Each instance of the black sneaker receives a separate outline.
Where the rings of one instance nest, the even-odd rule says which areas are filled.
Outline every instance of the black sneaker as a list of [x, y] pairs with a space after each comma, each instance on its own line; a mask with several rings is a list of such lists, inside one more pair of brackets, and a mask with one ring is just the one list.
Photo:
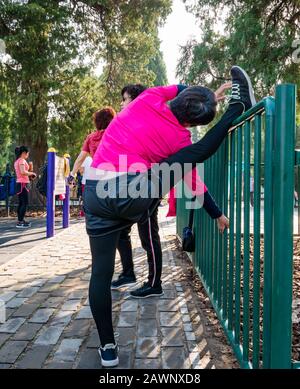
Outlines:
[[251, 81], [248, 75], [241, 67], [237, 66], [233, 66], [231, 69], [232, 85], [232, 90], [229, 102], [229, 104], [242, 103], [244, 106], [245, 111], [249, 109], [256, 104], [256, 102]]
[[136, 283], [136, 279], [135, 276], [125, 276], [121, 274], [118, 278], [117, 280], [111, 282], [111, 288], [112, 290], [116, 290], [122, 288], [122, 287], [127, 285], [134, 284]]
[[156, 287], [152, 287], [149, 282], [145, 282], [141, 287], [135, 290], [130, 292], [130, 296], [134, 298], [141, 298], [154, 297], [161, 296], [164, 294], [161, 286]]
[[16, 228], [22, 229], [29, 228], [29, 226], [24, 223], [26, 222], [19, 222], [16, 224]]
[[31, 223], [29, 222], [25, 221], [23, 222], [25, 227], [31, 227]]
[[101, 347], [98, 350], [101, 359], [101, 363], [103, 367], [114, 367], [118, 365], [119, 363], [118, 352], [118, 348], [117, 344], [114, 344], [110, 343], [112, 344], [107, 344], [103, 347], [99, 346]]

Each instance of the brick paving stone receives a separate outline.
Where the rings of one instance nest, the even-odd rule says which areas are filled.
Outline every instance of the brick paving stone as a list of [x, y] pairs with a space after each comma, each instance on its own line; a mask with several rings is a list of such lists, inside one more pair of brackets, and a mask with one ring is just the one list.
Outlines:
[[138, 337], [157, 337], [158, 333], [157, 322], [155, 319], [142, 319], [144, 320], [139, 320], [138, 325]]
[[163, 369], [180, 369], [184, 368], [186, 369], [190, 368], [190, 362], [188, 357], [186, 357], [183, 347], [166, 347], [162, 349], [162, 365]]
[[4, 364], [0, 363], [0, 369], [9, 369], [11, 366], [11, 364]]
[[44, 363], [48, 356], [52, 350], [53, 346], [48, 346], [34, 345], [33, 347], [26, 351], [26, 352], [23, 357], [19, 359], [20, 360], [16, 363], [15, 367], [19, 369], [40, 369]]
[[25, 321], [25, 319], [23, 318], [13, 318], [6, 321], [6, 322], [0, 325], [0, 333], [7, 333], [14, 334], [21, 326]]
[[176, 292], [174, 290], [170, 289], [164, 289], [164, 285], [162, 285], [164, 290], [164, 294], [161, 297], [161, 299], [172, 299], [172, 300], [176, 298]]
[[134, 327], [136, 326], [137, 318], [137, 313], [135, 312], [121, 312], [119, 318], [118, 327]]
[[80, 320], [76, 320], [72, 321], [68, 327], [65, 330], [63, 334], [64, 337], [79, 337], [83, 338], [84, 337], [88, 334], [91, 324], [91, 320], [87, 319], [84, 319]]
[[14, 363], [22, 352], [23, 352], [26, 347], [28, 343], [25, 341], [9, 341], [4, 344], [0, 351], [0, 363]]
[[[68, 295], [71, 291], [71, 289], [67, 287], [62, 287], [58, 285], [59, 287], [55, 290], [50, 292], [50, 296], [53, 297], [57, 297], [61, 296], [64, 297], [68, 296]], [[53, 284], [56, 285], [58, 284]]]
[[184, 323], [183, 326], [185, 332], [189, 332], [193, 331], [192, 324], [190, 323]]
[[42, 292], [54, 293], [60, 286], [60, 284], [58, 283], [52, 283], [48, 281], [43, 287], [41, 287], [39, 291]]
[[86, 297], [88, 293], [88, 291], [86, 290], [76, 290], [72, 292], [68, 295], [68, 298], [69, 300], [74, 299], [79, 299], [86, 298]]
[[5, 333], [1, 333], [0, 336], [0, 349], [4, 343], [11, 337], [11, 334]]
[[137, 339], [136, 352], [136, 358], [146, 358], [144, 359], [153, 358], [158, 358], [160, 354], [160, 343], [158, 338], [157, 337], [153, 338], [144, 338], [140, 337]]
[[57, 326], [67, 326], [70, 322], [72, 319], [72, 315], [75, 313], [72, 311], [59, 311], [52, 319], [50, 323], [50, 325]]
[[22, 298], [16, 297], [12, 299], [6, 303], [6, 307], [9, 308], [18, 308], [24, 304], [27, 300], [29, 298]]
[[156, 318], [157, 314], [157, 305], [153, 305], [155, 304], [151, 305], [142, 305], [140, 311], [140, 316], [142, 319], [151, 318]]
[[64, 299], [63, 297], [51, 297], [41, 305], [41, 308], [56, 308], [63, 303]]
[[47, 279], [38, 279], [34, 280], [33, 282], [31, 282], [30, 286], [35, 287], [40, 287], [44, 285], [47, 281]]
[[162, 346], [174, 347], [179, 346], [184, 346], [184, 341], [183, 334], [182, 330], [178, 327], [163, 327], [161, 328], [162, 336]]
[[75, 359], [80, 347], [82, 343], [82, 339], [63, 339], [59, 347], [55, 353], [53, 358], [53, 362], [59, 361], [66, 362], [73, 362]]
[[80, 356], [79, 362], [76, 368], [79, 369], [102, 369], [100, 357], [97, 349], [93, 348], [85, 348], [85, 349], [81, 351]]
[[97, 330], [95, 329], [93, 329], [90, 334], [87, 341], [86, 347], [91, 348], [99, 348], [100, 344], [99, 336]]
[[165, 327], [169, 327], [180, 326], [181, 324], [181, 317], [179, 313], [177, 312], [160, 312], [159, 316], [160, 318], [160, 322], [161, 326]]
[[64, 311], [77, 311], [81, 304], [81, 301], [79, 300], [75, 300], [75, 299], [73, 300], [66, 300], [62, 306], [61, 305], [61, 310]]
[[194, 332], [185, 332], [185, 336], [188, 341], [196, 341], [196, 337]]
[[42, 324], [32, 323], [24, 323], [18, 330], [12, 338], [14, 340], [25, 340], [30, 341], [34, 339], [40, 329], [42, 328]]
[[91, 311], [89, 306], [83, 306], [78, 313], [75, 318], [76, 319], [89, 319], [93, 318]]
[[25, 304], [24, 304], [14, 312], [13, 316], [16, 317], [28, 317], [30, 316], [38, 309], [39, 305], [40, 304], [30, 304], [26, 302]]
[[34, 314], [32, 318], [28, 321], [30, 322], [37, 323], [41, 323], [45, 324], [53, 314], [55, 311], [55, 309], [47, 308], [41, 308], [43, 309], [38, 309]]
[[55, 345], [58, 341], [64, 329], [64, 327], [60, 326], [53, 326], [45, 329], [38, 337], [35, 341], [36, 346], [37, 345]]
[[40, 288], [38, 287], [28, 287], [24, 289], [16, 296], [21, 297], [30, 297], [34, 295]]
[[161, 312], [177, 312], [178, 310], [178, 306], [176, 301], [172, 300], [160, 300], [158, 304], [158, 310]]
[[64, 281], [66, 277], [67, 276], [56, 276], [54, 277], [48, 281], [49, 284], [54, 283], [54, 284], [58, 284]]
[[45, 366], [45, 368], [50, 369], [64, 369], [64, 370], [68, 369], [72, 369], [73, 365], [73, 362], [67, 362], [53, 361], [51, 362]]
[[13, 291], [8, 291], [10, 292], [6, 292], [0, 295], [0, 300], [6, 302], [7, 302], [12, 299], [17, 295], [17, 292]]
[[45, 292], [46, 293], [41, 293], [37, 292], [37, 293], [32, 296], [33, 297], [28, 298], [27, 303], [30, 304], [41, 304], [45, 302], [48, 299], [49, 295], [49, 294]]
[[133, 356], [133, 350], [131, 346], [122, 347], [122, 345], [119, 349], [119, 356], [118, 354], [119, 360], [119, 364], [117, 368], [118, 369], [128, 369], [132, 366]]
[[117, 339], [118, 344], [121, 346], [128, 346], [132, 344], [134, 344], [136, 335], [136, 329], [134, 328], [118, 328], [117, 326], [116, 331], [119, 335], [119, 336]]
[[121, 305], [121, 311], [124, 312], [136, 312], [138, 309], [138, 301], [134, 300], [126, 300], [128, 301], [124, 301]]
[[162, 368], [162, 364], [160, 359], [159, 358], [157, 359], [135, 359], [134, 364], [134, 369], [160, 369]]

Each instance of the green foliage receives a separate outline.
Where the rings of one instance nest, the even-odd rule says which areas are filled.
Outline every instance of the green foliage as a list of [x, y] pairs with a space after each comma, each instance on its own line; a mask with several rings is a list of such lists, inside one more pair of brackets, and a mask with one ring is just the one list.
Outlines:
[[[233, 64], [238, 64], [246, 69], [254, 82], [256, 92], [258, 98], [274, 92], [273, 88], [276, 83], [283, 82], [293, 82], [300, 85], [300, 66], [292, 62], [292, 53], [296, 49], [292, 47], [292, 42], [299, 37], [300, 17], [300, 5], [299, 0], [217, 0], [186, 0], [185, 2], [189, 10], [195, 14], [203, 32], [200, 42], [191, 41], [184, 47], [178, 68], [178, 74], [185, 82], [194, 83], [205, 83], [214, 88], [229, 77], [228, 71]], [[218, 24], [222, 18], [225, 32], [218, 31]]]
[[[63, 1], [39, 0], [20, 1], [0, 0], [0, 39], [4, 39], [9, 56], [5, 62], [0, 63], [0, 82], [6, 86], [4, 101], [13, 101], [14, 131], [14, 141], [29, 145], [35, 166], [39, 166], [44, 159], [48, 145], [54, 145], [61, 151], [78, 151], [84, 135], [92, 128], [91, 114], [103, 105], [110, 104], [118, 108], [120, 100], [120, 88], [129, 82], [140, 82], [150, 85], [155, 81], [155, 74], [148, 68], [149, 60], [155, 56], [157, 37], [157, 28], [164, 20], [171, 8], [171, 0], [154, 0], [150, 1], [138, 0], [67, 0]], [[103, 73], [99, 80], [92, 76], [91, 70], [100, 60], [104, 63]], [[6, 128], [11, 128], [7, 116], [4, 118]], [[2, 148], [1, 158], [5, 158]]]

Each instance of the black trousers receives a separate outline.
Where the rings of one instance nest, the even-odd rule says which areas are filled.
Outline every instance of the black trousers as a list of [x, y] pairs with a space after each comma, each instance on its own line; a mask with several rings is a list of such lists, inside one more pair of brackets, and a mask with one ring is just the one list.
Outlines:
[[[142, 246], [147, 253], [148, 269], [148, 281], [152, 287], [157, 287], [161, 285], [162, 261], [162, 251], [159, 233], [158, 214], [158, 206], [147, 219], [145, 223], [137, 223], [138, 227], [138, 231]], [[122, 274], [129, 277], [135, 277], [132, 249], [130, 234], [131, 230], [131, 226], [121, 230], [119, 241], [117, 248], [119, 252], [123, 269]]]
[[[92, 273], [90, 282], [89, 295], [91, 310], [99, 332], [100, 341], [102, 346], [108, 343], [115, 343], [112, 322], [111, 289], [111, 282], [114, 270], [115, 256], [116, 250], [120, 236], [120, 231], [131, 226], [135, 222], [141, 221], [145, 222], [145, 212], [150, 216], [152, 210], [156, 208], [160, 200], [156, 198], [128, 198], [102, 199], [97, 196], [96, 183], [88, 180], [86, 184], [84, 196], [84, 206], [86, 218], [87, 231], [90, 236], [90, 241], [92, 256]], [[243, 111], [243, 105], [235, 104], [230, 106], [221, 119], [200, 141], [182, 149], [162, 162], [169, 164], [178, 163], [182, 166], [187, 163], [191, 164], [191, 169], [198, 163], [208, 159], [218, 148], [227, 134], [233, 122]], [[165, 194], [170, 190], [162, 182], [161, 195]], [[173, 178], [172, 185], [176, 184], [181, 178]], [[143, 178], [140, 185], [148, 185], [147, 180]], [[124, 190], [120, 185], [119, 191]]]
[[21, 222], [23, 221], [27, 210], [28, 202], [28, 191], [26, 187], [27, 186], [22, 185], [19, 183], [17, 184], [18, 202], [19, 200], [17, 210], [18, 221]]

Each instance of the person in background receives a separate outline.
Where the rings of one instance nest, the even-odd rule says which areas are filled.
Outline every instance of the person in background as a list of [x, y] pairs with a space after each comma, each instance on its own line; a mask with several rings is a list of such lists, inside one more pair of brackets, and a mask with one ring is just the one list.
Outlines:
[[[91, 156], [87, 156], [85, 159], [85, 160], [80, 169], [80, 173], [82, 174], [81, 183], [81, 198], [82, 198], [86, 181], [86, 177], [88, 176], [89, 170], [90, 167], [92, 162], [92, 158]], [[84, 216], [84, 212], [82, 208], [80, 212], [80, 217], [82, 217]]]
[[254, 177], [252, 176], [250, 176], [250, 203], [253, 208], [254, 205]]
[[29, 185], [30, 179], [34, 179], [37, 175], [32, 171], [33, 167], [32, 163], [28, 163], [27, 160], [29, 156], [29, 150], [27, 146], [21, 145], [23, 146], [16, 147], [15, 151], [16, 159], [14, 163], [14, 168], [16, 173], [17, 181], [17, 192], [19, 204], [17, 210], [18, 221], [16, 227], [19, 228], [27, 228], [32, 225], [24, 219], [27, 209], [28, 203], [28, 199]]
[[115, 110], [111, 107], [106, 107], [94, 113], [93, 118], [96, 130], [87, 136], [83, 144], [82, 149], [75, 162], [69, 178], [69, 183], [74, 180], [78, 171], [84, 163], [89, 154], [93, 159], [94, 153], [95, 153], [100, 142], [104, 134], [105, 130], [116, 115]]

